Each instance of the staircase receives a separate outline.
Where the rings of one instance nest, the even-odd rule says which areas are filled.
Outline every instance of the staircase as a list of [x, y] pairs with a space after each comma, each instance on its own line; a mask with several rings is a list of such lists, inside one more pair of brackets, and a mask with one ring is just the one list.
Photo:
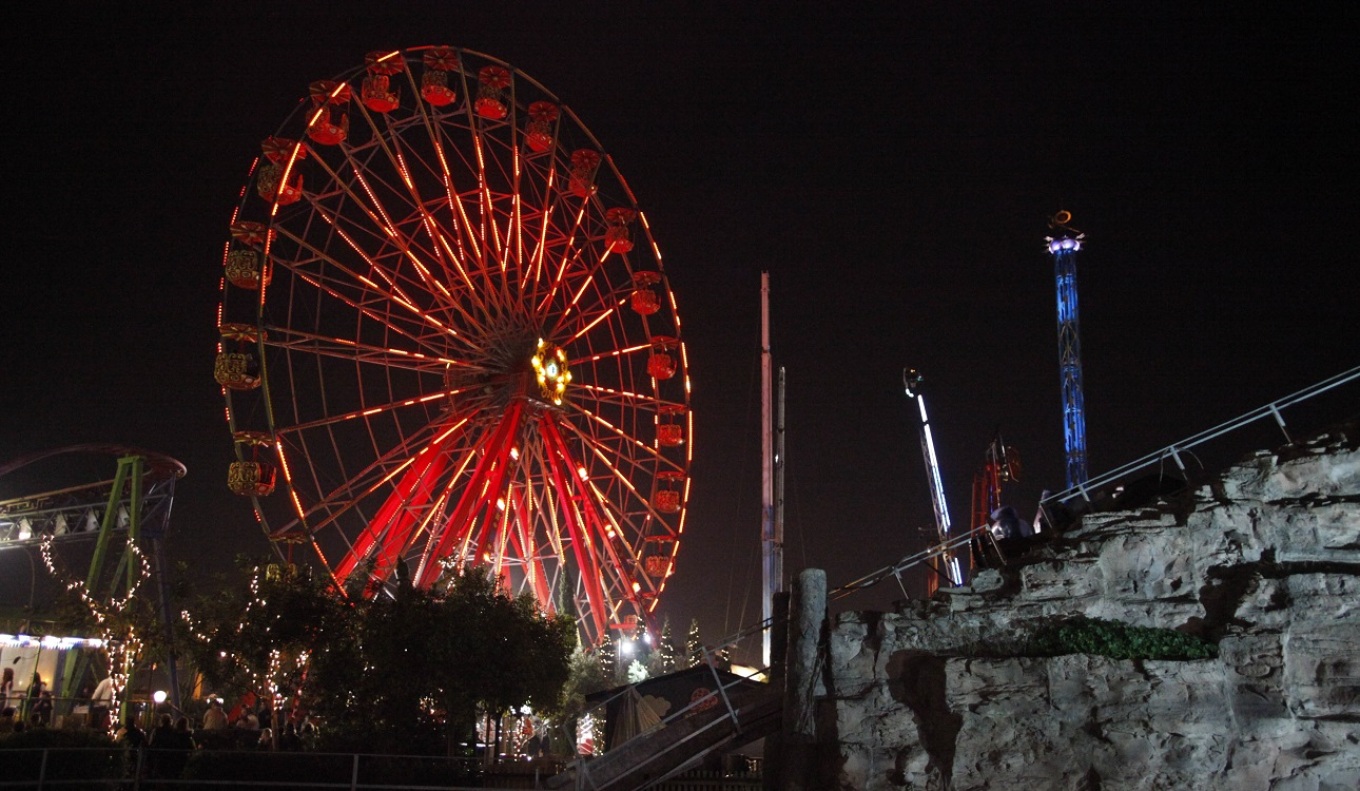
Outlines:
[[575, 789], [581, 791], [634, 791], [647, 788], [696, 765], [711, 753], [726, 751], [777, 732], [781, 721], [782, 700], [776, 689], [740, 691], [729, 700], [725, 693], [720, 696], [727, 705], [700, 712], [687, 709], [657, 728], [640, 735], [596, 758], [577, 761], [571, 768], [547, 781], [545, 787], [551, 789]]

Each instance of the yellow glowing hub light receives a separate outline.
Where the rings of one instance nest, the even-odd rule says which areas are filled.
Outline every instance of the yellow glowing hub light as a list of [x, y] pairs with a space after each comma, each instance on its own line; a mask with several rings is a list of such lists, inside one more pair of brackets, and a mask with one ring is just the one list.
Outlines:
[[556, 405], [561, 405], [567, 386], [573, 377], [567, 366], [567, 356], [564, 350], [539, 339], [536, 351], [531, 361], [536, 378], [544, 398], [550, 400]]

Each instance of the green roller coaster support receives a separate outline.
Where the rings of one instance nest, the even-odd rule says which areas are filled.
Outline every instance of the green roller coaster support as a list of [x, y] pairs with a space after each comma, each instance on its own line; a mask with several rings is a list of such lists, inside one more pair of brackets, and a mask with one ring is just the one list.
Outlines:
[[[98, 588], [110, 539], [117, 527], [119, 507], [122, 494], [131, 479], [128, 515], [129, 519], [128, 545], [119, 566], [127, 565], [128, 589], [133, 583], [133, 565], [127, 562], [127, 556], [136, 540], [141, 511], [142, 491], [141, 486], [145, 460], [140, 456], [126, 456], [119, 459], [116, 473], [110, 492], [108, 506], [104, 512], [86, 580], [86, 589], [92, 597], [103, 598], [103, 593]], [[116, 592], [116, 579], [107, 593], [110, 599]]]
[[[137, 586], [138, 564], [136, 554], [142, 541], [142, 522], [145, 511], [144, 477], [146, 472], [146, 460], [138, 454], [120, 457], [86, 578], [85, 587], [88, 596], [101, 602], [111, 602], [121, 593], [125, 595]], [[127, 538], [117, 565], [104, 588], [104, 570], [113, 534], [118, 528], [120, 505], [127, 492]], [[67, 664], [63, 682], [63, 697], [72, 697], [76, 691], [74, 687], [84, 675], [89, 659], [83, 656], [76, 661]], [[126, 699], [119, 711], [120, 722], [126, 715]], [[154, 561], [159, 565], [161, 561], [158, 545]], [[177, 682], [174, 690], [175, 704], [179, 705]], [[153, 542], [159, 543], [159, 530], [153, 534]], [[171, 678], [176, 676], [171, 660]]]

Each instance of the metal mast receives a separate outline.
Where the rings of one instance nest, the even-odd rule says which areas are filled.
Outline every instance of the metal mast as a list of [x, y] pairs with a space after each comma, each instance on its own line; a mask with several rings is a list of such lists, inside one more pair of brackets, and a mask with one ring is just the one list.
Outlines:
[[1048, 222], [1052, 235], [1046, 238], [1046, 248], [1055, 262], [1059, 356], [1066, 457], [1066, 482], [1069, 489], [1084, 484], [1088, 477], [1084, 403], [1078, 320], [1078, 301], [1076, 279], [1077, 254], [1085, 241], [1085, 234], [1070, 228], [1071, 213], [1061, 210]]
[[[769, 272], [761, 272], [761, 335], [762, 409], [762, 568], [763, 575], [762, 619], [768, 625], [773, 617], [773, 602], [775, 594], [781, 589], [783, 572], [782, 539], [775, 519], [775, 467], [772, 411], [772, 363], [769, 335]], [[771, 629], [763, 629], [762, 654], [764, 665], [768, 667], [771, 661]]]
[[[937, 532], [939, 566], [935, 567], [955, 586], [963, 585], [963, 574], [958, 559], [953, 556], [953, 552], [945, 548], [948, 542], [951, 525], [924, 398], [920, 390], [923, 377], [914, 369], [905, 369], [903, 375], [904, 388], [906, 395], [917, 403], [919, 409], [921, 424], [920, 432], [922, 452], [927, 470]], [[934, 575], [928, 578], [928, 593], [933, 593], [938, 587], [938, 580]]]

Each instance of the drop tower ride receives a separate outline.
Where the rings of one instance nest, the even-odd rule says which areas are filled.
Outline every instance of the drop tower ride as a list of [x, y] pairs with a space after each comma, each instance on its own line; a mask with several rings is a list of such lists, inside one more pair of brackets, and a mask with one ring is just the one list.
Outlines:
[[1077, 255], [1085, 241], [1085, 234], [1070, 228], [1071, 213], [1060, 211], [1049, 220], [1050, 236], [1046, 237], [1046, 250], [1053, 256], [1055, 267], [1059, 356], [1066, 458], [1066, 484], [1069, 489], [1085, 483], [1087, 479], [1087, 453], [1078, 314], [1078, 300], [1076, 278]]

